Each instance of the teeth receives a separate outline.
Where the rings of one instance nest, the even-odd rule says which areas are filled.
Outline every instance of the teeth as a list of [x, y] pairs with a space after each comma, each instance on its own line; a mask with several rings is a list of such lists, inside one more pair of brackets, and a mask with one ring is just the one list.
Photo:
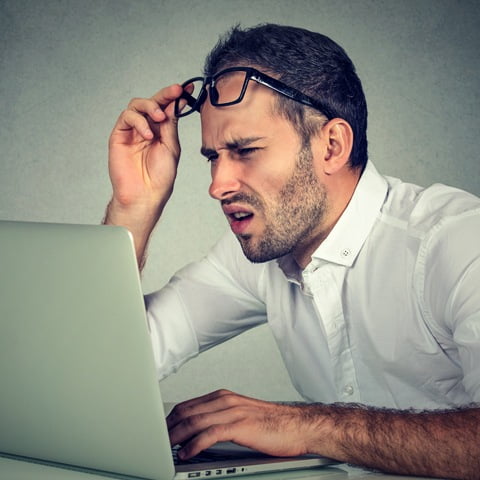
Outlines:
[[251, 215], [250, 213], [244, 212], [238, 212], [233, 214], [234, 218], [238, 220], [242, 219]]

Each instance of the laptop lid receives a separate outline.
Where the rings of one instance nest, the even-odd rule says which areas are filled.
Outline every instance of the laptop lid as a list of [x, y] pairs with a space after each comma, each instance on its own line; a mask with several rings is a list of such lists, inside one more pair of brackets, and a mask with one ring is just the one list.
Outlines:
[[118, 227], [41, 224], [1, 221], [0, 229], [0, 453], [158, 480], [174, 478], [174, 470], [161, 397], [158, 386], [146, 321], [143, 300], [131, 238], [126, 230]]
[[126, 229], [118, 227], [48, 224], [0, 221], [0, 454], [67, 466], [74, 469], [99, 471], [121, 477], [132, 477], [156, 480], [202, 478], [213, 476], [227, 476], [328, 465], [337, 462], [321, 457], [277, 458], [229, 445], [218, 445], [198, 462], [174, 466], [146, 320], [143, 298], [131, 236]]

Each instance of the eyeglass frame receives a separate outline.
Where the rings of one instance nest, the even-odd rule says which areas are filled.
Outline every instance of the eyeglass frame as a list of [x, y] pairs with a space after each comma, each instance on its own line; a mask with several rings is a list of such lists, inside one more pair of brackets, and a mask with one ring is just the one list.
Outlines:
[[[218, 72], [212, 76], [202, 77], [194, 77], [186, 81], [181, 86], [184, 92], [175, 100], [174, 111], [176, 118], [179, 118], [187, 116], [195, 111], [200, 112], [200, 108], [208, 96], [213, 107], [220, 107], [234, 105], [240, 103], [243, 99], [250, 80], [253, 80], [260, 84], [265, 86], [286, 97], [299, 103], [317, 110], [326, 116], [329, 120], [335, 117], [330, 113], [330, 109], [320, 102], [292, 87], [252, 67], [229, 67]], [[224, 103], [218, 103], [218, 93], [215, 86], [215, 82], [219, 77], [232, 72], [245, 72], [246, 74], [239, 97], [236, 100]], [[202, 80], [202, 86], [196, 99], [184, 89], [188, 85]], [[184, 113], [181, 110], [180, 103], [183, 98], [192, 109]], [[207, 85], [211, 88], [207, 92]]]

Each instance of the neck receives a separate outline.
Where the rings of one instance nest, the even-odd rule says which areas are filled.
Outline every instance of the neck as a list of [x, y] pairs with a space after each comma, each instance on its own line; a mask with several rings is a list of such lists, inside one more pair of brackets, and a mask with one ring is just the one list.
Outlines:
[[319, 224], [305, 240], [298, 244], [293, 253], [293, 257], [295, 261], [302, 270], [311, 262], [313, 254], [328, 236], [333, 229], [347, 207], [354, 193], [360, 177], [360, 172], [353, 175], [351, 170], [347, 178], [343, 177], [339, 182], [325, 182], [327, 203], [326, 201], [326, 209], [323, 221]]

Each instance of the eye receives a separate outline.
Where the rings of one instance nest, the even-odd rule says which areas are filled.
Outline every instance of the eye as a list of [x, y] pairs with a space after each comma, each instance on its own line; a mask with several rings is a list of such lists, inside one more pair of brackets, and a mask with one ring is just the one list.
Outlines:
[[247, 156], [252, 154], [256, 152], [256, 151], [260, 149], [256, 147], [251, 147], [247, 148], [241, 148], [237, 150], [238, 155], [241, 156]]

